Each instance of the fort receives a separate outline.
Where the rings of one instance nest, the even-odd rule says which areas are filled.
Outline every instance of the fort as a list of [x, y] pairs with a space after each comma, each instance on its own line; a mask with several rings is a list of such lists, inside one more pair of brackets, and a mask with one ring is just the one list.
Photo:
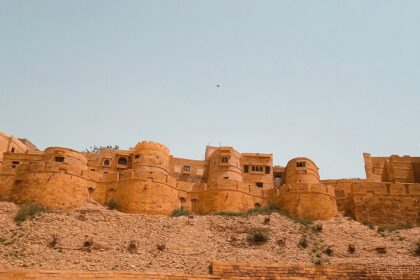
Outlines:
[[290, 159], [285, 166], [273, 165], [273, 154], [241, 153], [230, 147], [206, 147], [204, 159], [200, 160], [178, 158], [171, 155], [168, 148], [159, 143], [143, 141], [128, 150], [116, 149], [102, 149], [97, 152], [81, 152], [61, 147], [50, 147], [41, 152], [28, 139], [19, 139], [0, 132], [0, 201], [7, 201], [16, 203], [35, 202], [52, 209], [75, 209], [92, 200], [104, 205], [114, 200], [121, 212], [167, 215], [177, 209], [184, 209], [193, 213], [208, 214], [219, 212], [242, 212], [253, 208], [273, 205], [297, 216], [317, 220], [328, 220], [342, 212], [358, 221], [376, 224], [402, 225], [409, 224], [415, 226], [420, 225], [420, 157], [401, 156], [379, 157], [364, 153], [366, 179], [321, 179], [316, 163], [305, 157]]

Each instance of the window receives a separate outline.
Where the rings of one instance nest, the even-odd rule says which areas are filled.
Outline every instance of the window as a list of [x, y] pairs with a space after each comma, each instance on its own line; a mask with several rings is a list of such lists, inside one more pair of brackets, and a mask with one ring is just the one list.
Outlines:
[[12, 168], [14, 168], [18, 165], [19, 165], [20, 162], [18, 161], [12, 161]]
[[118, 164], [121, 165], [127, 165], [128, 163], [128, 161], [126, 157], [120, 157], [118, 160]]
[[188, 165], [184, 165], [183, 168], [184, 171], [190, 171], [190, 166]]
[[252, 171], [257, 172], [263, 172], [263, 166], [252, 166]]
[[222, 157], [221, 160], [221, 162], [226, 163], [228, 163], [228, 160], [230, 160], [226, 157]]
[[110, 164], [110, 160], [109, 159], [105, 159], [103, 162], [103, 166], [109, 166]]
[[248, 165], [244, 165], [244, 173], [248, 173], [249, 171], [249, 166]]
[[271, 170], [270, 166], [266, 166], [265, 168], [265, 172], [266, 174], [270, 174]]
[[305, 162], [297, 162], [296, 165], [298, 167], [305, 167]]
[[11, 153], [14, 153], [15, 152], [15, 148], [13, 147], [12, 146]]
[[94, 169], [89, 169], [92, 171], [97, 171]]
[[136, 154], [135, 157], [135, 159], [139, 159], [140, 158], [140, 154]]
[[263, 183], [261, 182], [256, 182], [256, 187], [261, 188], [263, 188]]
[[224, 180], [228, 180], [230, 178], [228, 177], [224, 177]]
[[55, 156], [55, 161], [58, 162], [64, 162], [64, 157], [58, 156], [56, 158]]

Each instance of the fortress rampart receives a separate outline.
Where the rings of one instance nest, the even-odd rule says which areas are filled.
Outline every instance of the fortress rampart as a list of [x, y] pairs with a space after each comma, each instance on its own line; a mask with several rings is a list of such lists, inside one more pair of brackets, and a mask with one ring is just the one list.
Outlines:
[[367, 179], [357, 179], [321, 180], [316, 164], [310, 158], [300, 157], [292, 159], [284, 166], [273, 166], [273, 158], [271, 154], [250, 153], [241, 153], [230, 147], [207, 147], [204, 160], [183, 159], [171, 156], [168, 148], [159, 143], [147, 141], [139, 142], [134, 148], [127, 150], [102, 149], [96, 152], [82, 152], [60, 147], [51, 147], [39, 152], [32, 144], [28, 146], [16, 139], [1, 133], [0, 142], [1, 165], [0, 170], [0, 199], [20, 203], [31, 201], [52, 208], [67, 209], [80, 207], [85, 203], [93, 200], [107, 206], [112, 200], [120, 211], [131, 213], [160, 214], [166, 215], [179, 208], [201, 214], [221, 212], [243, 212], [253, 208], [274, 205], [294, 215], [307, 218], [323, 220], [333, 218], [339, 211], [352, 216], [359, 221], [366, 221], [376, 224], [406, 224], [419, 225], [420, 202], [419, 158], [394, 156], [377, 158], [364, 153]]

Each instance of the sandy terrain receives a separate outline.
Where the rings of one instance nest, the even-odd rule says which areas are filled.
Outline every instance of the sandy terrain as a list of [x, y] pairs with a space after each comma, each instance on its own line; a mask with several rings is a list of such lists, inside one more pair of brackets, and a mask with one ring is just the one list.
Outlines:
[[[26, 268], [84, 270], [125, 270], [175, 272], [202, 274], [208, 273], [208, 267], [213, 260], [225, 260], [241, 263], [312, 263], [316, 261], [336, 263], [351, 262], [357, 263], [408, 264], [418, 263], [420, 259], [413, 255], [416, 240], [420, 240], [420, 227], [380, 234], [364, 225], [344, 217], [338, 217], [329, 221], [316, 223], [322, 225], [322, 230], [317, 231], [294, 222], [276, 213], [243, 217], [208, 216], [174, 217], [127, 214], [93, 205], [87, 205], [86, 208], [69, 211], [49, 211], [17, 225], [13, 219], [19, 207], [12, 203], [0, 202], [0, 268]], [[268, 229], [269, 241], [261, 245], [251, 245], [247, 240], [247, 233], [251, 227], [262, 227]], [[298, 247], [299, 242], [305, 235], [308, 242], [307, 248]], [[348, 253], [348, 244], [355, 244], [355, 254]], [[332, 257], [324, 252], [328, 245], [332, 247]], [[387, 253], [380, 253], [375, 249], [379, 247], [384, 247]]]

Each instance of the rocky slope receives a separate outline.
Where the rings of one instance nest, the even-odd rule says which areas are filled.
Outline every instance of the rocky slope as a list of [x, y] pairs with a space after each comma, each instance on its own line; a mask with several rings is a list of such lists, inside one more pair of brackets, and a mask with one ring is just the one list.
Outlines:
[[[17, 225], [13, 220], [19, 206], [0, 201], [0, 269], [9, 268], [27, 268], [81, 270], [125, 270], [175, 272], [202, 274], [208, 273], [210, 263], [214, 260], [225, 260], [240, 263], [335, 263], [351, 262], [358, 263], [406, 264], [418, 263], [420, 259], [414, 256], [415, 242], [420, 240], [420, 227], [383, 233], [343, 217], [338, 217], [330, 221], [316, 222], [317, 228], [304, 226], [276, 213], [243, 217], [213, 216], [170, 217], [127, 214], [105, 209], [100, 206], [88, 205], [84, 208], [72, 211], [49, 211]], [[247, 239], [248, 231], [254, 227], [262, 227], [268, 231], [268, 241], [261, 245], [251, 244]], [[354, 253], [349, 252], [349, 245], [353, 245], [355, 249]], [[302, 247], [304, 238], [308, 243], [306, 249]]]

